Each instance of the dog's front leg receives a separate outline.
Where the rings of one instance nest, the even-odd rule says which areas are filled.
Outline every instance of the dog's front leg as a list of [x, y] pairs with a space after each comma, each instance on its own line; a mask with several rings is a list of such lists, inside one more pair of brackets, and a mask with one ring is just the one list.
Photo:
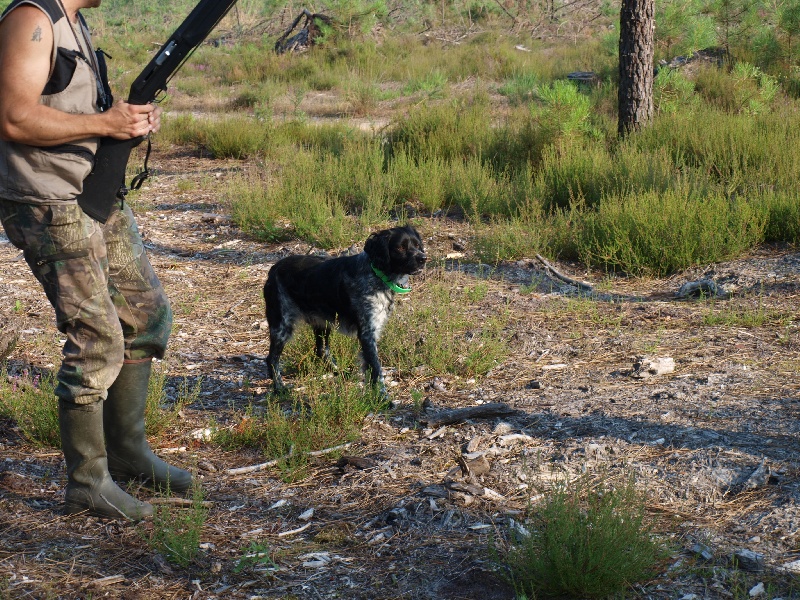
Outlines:
[[282, 380], [280, 365], [280, 361], [271, 354], [269, 354], [267, 358], [267, 376], [273, 380], [273, 388], [275, 393], [280, 393], [286, 390], [286, 387]]
[[388, 399], [388, 393], [386, 389], [381, 365], [378, 355], [377, 344], [377, 340], [373, 332], [369, 330], [365, 331], [361, 330], [358, 335], [362, 353], [365, 375], [372, 386], [377, 387], [382, 398]]

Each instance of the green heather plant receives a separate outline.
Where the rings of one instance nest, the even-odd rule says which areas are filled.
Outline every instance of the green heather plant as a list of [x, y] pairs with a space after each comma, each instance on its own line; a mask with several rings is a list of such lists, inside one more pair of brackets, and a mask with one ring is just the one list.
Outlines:
[[509, 317], [493, 308], [490, 314], [483, 313], [478, 299], [468, 290], [457, 290], [441, 281], [434, 273], [429, 273], [425, 285], [413, 291], [414, 303], [403, 301], [399, 306], [387, 325], [380, 346], [384, 365], [396, 368], [400, 374], [408, 374], [421, 367], [438, 374], [450, 373], [464, 377], [480, 377], [505, 359], [509, 351], [505, 330]]
[[688, 109], [696, 107], [700, 99], [695, 93], [695, 84], [679, 70], [674, 70], [667, 68], [661, 68], [655, 78], [653, 85], [653, 100], [656, 113], [671, 113], [684, 112]]
[[537, 87], [540, 83], [535, 73], [525, 72], [516, 74], [502, 84], [498, 88], [498, 92], [508, 98], [509, 103], [513, 105], [531, 102], [535, 97]]
[[[26, 439], [38, 446], [61, 447], [58, 416], [58, 406], [54, 391], [56, 384], [54, 373], [29, 375], [26, 371], [23, 375], [10, 377], [0, 377], [0, 415], [12, 419]], [[5, 364], [2, 373], [6, 373]]]
[[582, 213], [575, 232], [577, 251], [582, 261], [589, 264], [634, 274], [652, 274], [662, 276], [692, 264], [715, 262], [734, 256], [762, 241], [766, 218], [765, 210], [745, 201], [732, 201], [720, 196], [699, 197], [684, 188], [661, 193], [621, 194], [603, 198], [597, 210]]
[[265, 569], [271, 568], [276, 566], [271, 556], [269, 544], [253, 541], [247, 548], [243, 549], [241, 558], [238, 559], [233, 570], [235, 573], [252, 572], [260, 568]]
[[515, 260], [525, 257], [532, 257], [537, 254], [550, 254], [552, 249], [564, 245], [559, 243], [559, 238], [568, 238], [570, 225], [563, 213], [554, 213], [547, 215], [534, 205], [520, 216], [507, 219], [495, 218], [488, 223], [476, 225], [474, 240], [474, 251], [481, 261], [492, 264], [507, 260]]
[[202, 530], [208, 515], [208, 509], [204, 503], [202, 488], [196, 481], [192, 491], [192, 504], [187, 507], [179, 507], [166, 503], [156, 503], [152, 523], [152, 527], [148, 530], [142, 529], [140, 534], [144, 537], [150, 548], [159, 553], [170, 562], [182, 567], [188, 567], [194, 560], [200, 550], [199, 545]]
[[541, 504], [530, 508], [530, 517], [525, 525], [528, 535], [513, 530], [508, 549], [502, 557], [510, 572], [510, 579], [519, 597], [562, 596], [581, 598], [605, 598], [624, 594], [632, 584], [648, 579], [654, 575], [664, 554], [664, 550], [646, 517], [644, 498], [637, 492], [632, 478], [615, 487], [609, 483], [596, 487], [584, 476], [575, 481], [560, 480], [546, 494]]
[[768, 215], [765, 233], [765, 242], [787, 242], [800, 245], [800, 203], [794, 193], [768, 191], [759, 197], [757, 202], [762, 204]]
[[148, 393], [145, 406], [145, 427], [148, 437], [157, 437], [177, 425], [180, 418], [180, 413], [184, 407], [197, 401], [199, 397], [202, 382], [202, 378], [198, 378], [191, 390], [187, 379], [183, 380], [176, 399], [173, 403], [169, 404], [164, 386], [166, 379], [166, 372], [164, 367], [152, 369], [151, 377], [148, 383]]
[[[383, 401], [377, 391], [362, 385], [360, 369], [347, 367], [352, 363], [345, 359], [341, 361], [339, 373], [332, 375], [328, 366], [317, 360], [312, 351], [300, 365], [293, 363], [289, 351], [283, 359], [288, 368], [284, 371], [291, 376], [295, 387], [288, 397], [269, 397], [265, 405], [253, 406], [237, 415], [235, 424], [229, 427], [215, 427], [213, 441], [224, 448], [235, 449], [248, 447], [259, 449], [267, 458], [278, 459], [278, 466], [287, 478], [301, 477], [308, 462], [308, 452], [334, 447], [358, 438], [363, 420], [367, 415], [382, 406]], [[296, 350], [300, 342], [296, 341], [286, 350]], [[334, 350], [337, 361], [343, 356]], [[304, 348], [314, 348], [312, 344]]]

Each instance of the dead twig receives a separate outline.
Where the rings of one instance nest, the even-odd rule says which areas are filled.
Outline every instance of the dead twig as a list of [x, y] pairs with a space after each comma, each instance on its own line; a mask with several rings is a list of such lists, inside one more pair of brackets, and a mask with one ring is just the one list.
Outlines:
[[536, 253], [536, 258], [542, 262], [542, 263], [555, 277], [564, 282], [577, 287], [582, 290], [589, 292], [593, 292], [593, 288], [591, 285], [581, 282], [562, 274], [545, 259], [540, 255]]
[[488, 404], [439, 411], [432, 415], [422, 417], [421, 420], [431, 426], [445, 425], [455, 423], [474, 418], [486, 418], [500, 416], [506, 416], [514, 413], [517, 411], [505, 403], [490, 403]]
[[213, 507], [214, 503], [210, 501], [197, 501], [185, 498], [169, 497], [165, 498], [154, 498], [147, 501], [153, 505], [169, 505], [181, 507], [186, 507], [190, 508], [195, 506], [199, 506], [205, 508], [209, 508]]
[[103, 587], [123, 582], [125, 581], [125, 577], [122, 575], [113, 575], [93, 580], [86, 585], [86, 587]]
[[[230, 469], [226, 470], [226, 473], [230, 475], [236, 475], [260, 471], [276, 465], [280, 462], [293, 456], [293, 447], [288, 454], [280, 458], [255, 465]], [[309, 451], [304, 453], [306, 456], [315, 457], [331, 453], [348, 448], [352, 443], [347, 443], [341, 445], [325, 449], [314, 451]]]

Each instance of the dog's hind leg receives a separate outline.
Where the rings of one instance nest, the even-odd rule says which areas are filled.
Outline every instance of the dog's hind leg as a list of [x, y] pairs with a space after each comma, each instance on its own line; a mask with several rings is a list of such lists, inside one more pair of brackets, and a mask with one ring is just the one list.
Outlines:
[[338, 367], [330, 351], [329, 339], [332, 329], [329, 323], [322, 327], [314, 327], [313, 331], [315, 338], [315, 352], [317, 357], [326, 361], [335, 371]]

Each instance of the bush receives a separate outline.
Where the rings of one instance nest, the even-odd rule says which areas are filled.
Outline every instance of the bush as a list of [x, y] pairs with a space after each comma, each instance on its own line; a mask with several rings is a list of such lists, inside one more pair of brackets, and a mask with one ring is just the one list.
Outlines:
[[[358, 438], [365, 417], [383, 405], [384, 400], [371, 386], [361, 387], [362, 374], [357, 366], [356, 353], [352, 339], [338, 336], [331, 339], [333, 353], [337, 360], [340, 372], [332, 376], [328, 373], [329, 365], [305, 354], [298, 363], [294, 357], [313, 346], [308, 329], [304, 329], [299, 340], [288, 347], [286, 357], [287, 373], [299, 381], [291, 396], [272, 396], [264, 406], [250, 407], [236, 416], [236, 423], [226, 428], [216, 428], [212, 441], [227, 449], [258, 448], [267, 458], [276, 459], [276, 465], [288, 479], [303, 475], [309, 459], [309, 452], [335, 447]], [[348, 346], [346, 355], [341, 354], [339, 349], [342, 343]]]
[[762, 206], [744, 201], [732, 201], [720, 196], [699, 197], [684, 188], [661, 193], [621, 194], [604, 198], [596, 211], [585, 211], [580, 214], [575, 234], [579, 256], [585, 263], [634, 274], [667, 275], [695, 264], [716, 262], [736, 255], [762, 242], [768, 215]]
[[548, 494], [542, 505], [535, 508], [527, 525], [530, 536], [515, 534], [504, 559], [510, 570], [510, 578], [519, 595], [535, 598], [537, 594], [586, 598], [603, 598], [624, 592], [632, 584], [649, 578], [654, 574], [664, 550], [646, 520], [644, 499], [638, 494], [632, 478], [619, 488], [607, 487], [592, 489], [586, 477], [575, 482], [560, 481]]
[[203, 495], [199, 483], [195, 483], [192, 494], [192, 504], [188, 507], [176, 507], [169, 504], [156, 504], [152, 522], [152, 528], [147, 532], [143, 528], [140, 533], [145, 539], [150, 547], [164, 556], [169, 562], [184, 567], [190, 566], [200, 549], [199, 544], [202, 530], [208, 515], [208, 510], [203, 501]]
[[56, 384], [55, 375], [51, 373], [44, 375], [30, 375], [26, 372], [20, 376], [5, 378], [5, 367], [0, 382], [0, 415], [13, 419], [26, 439], [38, 446], [61, 447], [58, 414], [58, 406], [54, 392]]

